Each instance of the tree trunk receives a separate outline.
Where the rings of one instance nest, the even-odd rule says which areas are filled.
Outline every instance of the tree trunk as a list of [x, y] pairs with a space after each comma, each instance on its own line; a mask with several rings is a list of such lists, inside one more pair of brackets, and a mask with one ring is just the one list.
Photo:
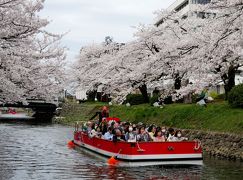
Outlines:
[[146, 84], [143, 84], [143, 85], [139, 87], [139, 89], [144, 99], [145, 104], [146, 103], [149, 103], [149, 97], [147, 92], [147, 88]]
[[179, 73], [175, 74], [175, 76], [174, 80], [175, 80], [174, 84], [174, 88], [177, 90], [179, 90], [181, 87], [181, 76], [180, 78]]
[[236, 69], [238, 69], [233, 66], [230, 66], [228, 70], [228, 73], [223, 76], [222, 77], [225, 84], [224, 86], [225, 92], [225, 98], [227, 101], [228, 97], [228, 94], [230, 91], [235, 85], [235, 79]]
[[88, 101], [95, 101], [95, 99], [97, 92], [96, 90], [92, 90], [94, 91], [89, 91], [87, 94], [88, 98], [87, 96]]

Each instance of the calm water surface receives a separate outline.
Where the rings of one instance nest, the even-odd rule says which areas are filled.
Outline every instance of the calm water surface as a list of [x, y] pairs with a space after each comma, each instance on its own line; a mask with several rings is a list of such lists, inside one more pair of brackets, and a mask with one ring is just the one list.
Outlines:
[[66, 145], [69, 140], [72, 139], [72, 128], [56, 125], [36, 125], [18, 124], [14, 123], [10, 124], [4, 123], [0, 123], [0, 180], [7, 180], [44, 179], [42, 180], [51, 179], [167, 179], [180, 179], [184, 180], [189, 179], [203, 179], [207, 180], [214, 179], [228, 179], [232, 180], [237, 179], [243, 179], [243, 163], [239, 163], [212, 159], [205, 157], [203, 166], [171, 167], [166, 166], [144, 167], [129, 168], [127, 167], [109, 167], [104, 160], [91, 154], [81, 150], [68, 149]]

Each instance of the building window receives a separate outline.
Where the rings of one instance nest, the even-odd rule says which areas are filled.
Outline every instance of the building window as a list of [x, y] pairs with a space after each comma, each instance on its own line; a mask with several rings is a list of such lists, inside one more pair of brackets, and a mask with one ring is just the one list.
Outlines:
[[211, 0], [191, 0], [191, 3], [194, 4], [207, 4], [211, 2]]

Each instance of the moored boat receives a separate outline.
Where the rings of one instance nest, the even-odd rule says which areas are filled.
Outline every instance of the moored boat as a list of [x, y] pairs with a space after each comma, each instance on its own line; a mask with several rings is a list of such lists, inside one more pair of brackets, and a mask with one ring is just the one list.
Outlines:
[[8, 109], [0, 109], [0, 120], [27, 120], [34, 119], [34, 117], [33, 117], [29, 114], [28, 113], [23, 111], [19, 112], [18, 113], [15, 109], [11, 108], [6, 108]]
[[29, 116], [24, 113], [17, 113], [15, 114], [0, 114], [0, 119], [35, 119], [33, 117]]
[[203, 161], [201, 144], [199, 140], [192, 141], [170, 142], [125, 142], [121, 141], [115, 142], [95, 137], [91, 137], [85, 132], [77, 130], [74, 133], [74, 138], [73, 142], [75, 146], [87, 149], [97, 154], [107, 157], [113, 157], [121, 164], [125, 163], [130, 166], [136, 166], [159, 165], [202, 165]]

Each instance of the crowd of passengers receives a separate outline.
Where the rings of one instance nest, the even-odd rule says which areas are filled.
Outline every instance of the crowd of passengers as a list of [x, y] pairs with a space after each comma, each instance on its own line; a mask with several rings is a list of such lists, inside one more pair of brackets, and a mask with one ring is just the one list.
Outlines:
[[188, 140], [187, 138], [182, 136], [182, 133], [180, 129], [176, 131], [172, 128], [160, 127], [153, 124], [154, 125], [147, 126], [141, 123], [136, 124], [132, 124], [128, 122], [121, 122], [109, 121], [108, 123], [104, 117], [101, 122], [88, 121], [82, 128], [82, 131], [87, 133], [91, 138], [94, 137], [101, 138], [106, 140], [110, 140], [116, 142], [116, 141], [137, 142], [137, 141], [142, 142], [147, 142], [152, 141], [156, 142], [175, 141], [183, 141]]

